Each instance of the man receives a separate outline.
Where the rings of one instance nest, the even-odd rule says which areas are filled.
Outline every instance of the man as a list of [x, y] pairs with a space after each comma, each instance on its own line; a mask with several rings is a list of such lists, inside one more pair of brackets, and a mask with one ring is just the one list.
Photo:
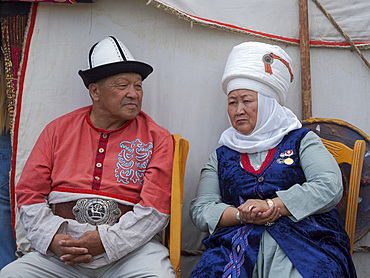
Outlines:
[[171, 134], [157, 124], [141, 110], [143, 92], [141, 83], [153, 70], [150, 65], [135, 60], [127, 48], [116, 37], [107, 37], [93, 46], [88, 55], [89, 69], [79, 72], [91, 96], [92, 106], [81, 108], [51, 122], [43, 131], [29, 157], [16, 188], [17, 202], [21, 219], [29, 240], [35, 250], [4, 268], [0, 273], [1, 277], [59, 277], [175, 277], [168, 256], [168, 250], [160, 243], [158, 234], [168, 223], [170, 208], [170, 196], [173, 153], [173, 144]]

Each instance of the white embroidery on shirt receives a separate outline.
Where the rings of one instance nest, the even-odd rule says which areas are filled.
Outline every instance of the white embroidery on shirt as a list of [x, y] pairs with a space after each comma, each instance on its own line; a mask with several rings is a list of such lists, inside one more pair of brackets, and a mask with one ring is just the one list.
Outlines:
[[142, 186], [143, 183], [144, 175], [152, 154], [152, 150], [153, 146], [152, 142], [145, 144], [140, 141], [140, 139], [137, 139], [131, 142], [127, 141], [123, 141], [119, 144], [122, 149], [118, 156], [117, 168], [115, 170], [115, 176], [118, 182], [121, 182], [125, 184], [129, 184], [130, 182], [135, 183], [139, 181]]

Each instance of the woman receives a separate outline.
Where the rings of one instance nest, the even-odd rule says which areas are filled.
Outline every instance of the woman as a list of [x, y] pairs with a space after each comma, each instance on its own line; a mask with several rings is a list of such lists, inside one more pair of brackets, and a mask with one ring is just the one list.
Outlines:
[[222, 87], [228, 98], [228, 113], [231, 127], [223, 132], [219, 142], [221, 146], [212, 154], [202, 171], [197, 196], [191, 203], [190, 213], [194, 223], [199, 229], [211, 233], [203, 242], [206, 248], [197, 266], [192, 272], [191, 277], [337, 277], [357, 277], [349, 250], [349, 239], [341, 223], [336, 207], [342, 196], [341, 174], [337, 164], [315, 133], [301, 128], [300, 122], [292, 112], [278, 103], [283, 104], [293, 77], [290, 57], [280, 47], [257, 42], [247, 42], [234, 47], [228, 58], [222, 80]]

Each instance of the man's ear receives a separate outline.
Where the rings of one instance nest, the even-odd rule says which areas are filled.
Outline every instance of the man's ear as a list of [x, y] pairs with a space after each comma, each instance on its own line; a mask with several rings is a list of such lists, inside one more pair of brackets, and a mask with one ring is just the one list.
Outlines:
[[90, 96], [91, 96], [92, 100], [97, 101], [99, 98], [99, 88], [98, 84], [94, 83], [90, 83], [88, 87]]

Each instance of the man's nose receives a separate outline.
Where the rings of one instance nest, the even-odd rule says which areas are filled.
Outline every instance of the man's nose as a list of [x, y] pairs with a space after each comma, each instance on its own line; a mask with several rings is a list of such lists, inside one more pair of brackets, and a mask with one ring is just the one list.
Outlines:
[[132, 98], [137, 98], [138, 96], [138, 95], [136, 91], [134, 86], [132, 85], [131, 84], [128, 88], [128, 92], [127, 92], [126, 96]]

